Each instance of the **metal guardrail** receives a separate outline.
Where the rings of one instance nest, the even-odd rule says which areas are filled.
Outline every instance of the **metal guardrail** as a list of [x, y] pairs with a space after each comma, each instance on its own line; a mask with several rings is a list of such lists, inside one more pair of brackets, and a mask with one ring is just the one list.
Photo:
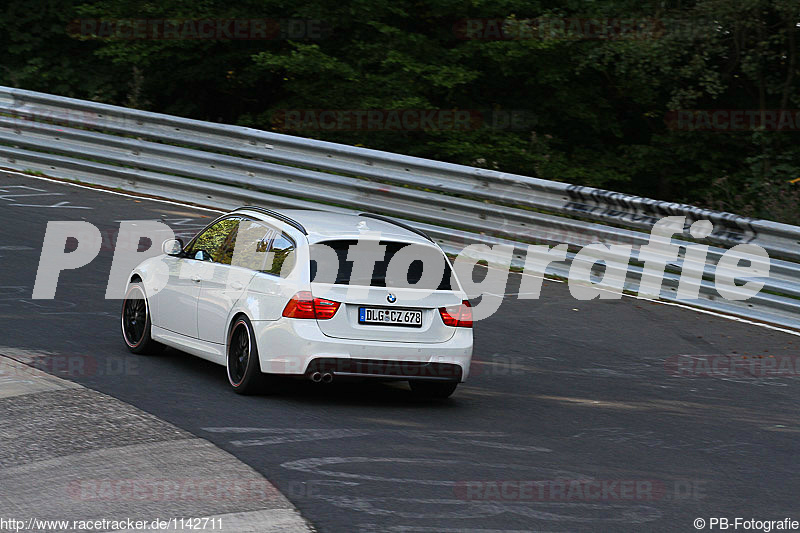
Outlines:
[[[513, 265], [522, 266], [528, 244], [570, 244], [567, 262], [553, 263], [546, 272], [566, 277], [575, 249], [591, 243], [645, 245], [654, 222], [667, 215], [687, 216], [687, 222], [711, 220], [715, 230], [704, 242], [710, 245], [699, 299], [688, 304], [800, 329], [800, 227], [580, 186], [240, 127], [194, 120], [0, 86], [0, 166], [17, 170], [38, 171], [50, 176], [152, 194], [200, 204], [229, 208], [248, 203], [349, 212], [365, 209], [396, 217], [429, 234], [449, 252], [457, 253], [471, 243], [514, 245]], [[732, 246], [744, 243], [760, 244], [771, 256], [771, 272], [761, 293], [746, 301], [735, 302], [721, 299], [711, 280], [720, 257]], [[669, 265], [660, 297], [674, 301], [683, 262], [680, 258]], [[636, 291], [641, 269], [634, 252], [625, 288]], [[688, 233], [672, 240], [684, 249], [693, 243]]]

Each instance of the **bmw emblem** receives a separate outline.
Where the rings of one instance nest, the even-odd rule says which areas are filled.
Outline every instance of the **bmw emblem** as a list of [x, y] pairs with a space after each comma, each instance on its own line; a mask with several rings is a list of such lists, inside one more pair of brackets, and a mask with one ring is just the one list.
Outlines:
[[390, 293], [387, 296], [387, 301], [390, 303], [395, 303], [397, 298], [396, 297], [394, 294]]

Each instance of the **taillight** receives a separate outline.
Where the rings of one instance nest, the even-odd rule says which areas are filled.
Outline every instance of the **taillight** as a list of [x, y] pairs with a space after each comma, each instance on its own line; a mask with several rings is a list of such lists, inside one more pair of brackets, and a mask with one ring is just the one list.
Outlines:
[[460, 327], [473, 328], [471, 303], [467, 300], [465, 300], [459, 305], [450, 306], [439, 308], [440, 315], [445, 325], [453, 327]]
[[311, 292], [307, 291], [301, 291], [292, 297], [283, 310], [282, 316], [290, 318], [326, 320], [332, 318], [336, 313], [340, 305], [338, 302], [320, 298], [314, 298]]
[[321, 320], [331, 319], [336, 313], [341, 303], [338, 302], [320, 298], [314, 298], [313, 301], [316, 319]]

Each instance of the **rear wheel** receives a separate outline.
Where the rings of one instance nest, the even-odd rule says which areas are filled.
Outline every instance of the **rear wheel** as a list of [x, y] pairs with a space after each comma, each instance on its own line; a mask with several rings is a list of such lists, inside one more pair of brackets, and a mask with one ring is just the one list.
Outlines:
[[239, 394], [251, 394], [258, 391], [263, 383], [263, 376], [261, 372], [255, 337], [251, 323], [245, 316], [236, 319], [231, 327], [228, 344], [227, 371], [229, 382], [234, 391]]
[[449, 397], [455, 392], [459, 382], [425, 381], [412, 380], [409, 383], [411, 389], [417, 396], [425, 398], [431, 398], [444, 399]]
[[150, 354], [160, 352], [164, 346], [151, 339], [151, 323], [148, 302], [141, 282], [134, 282], [129, 285], [123, 302], [121, 322], [123, 337], [129, 350], [137, 354]]

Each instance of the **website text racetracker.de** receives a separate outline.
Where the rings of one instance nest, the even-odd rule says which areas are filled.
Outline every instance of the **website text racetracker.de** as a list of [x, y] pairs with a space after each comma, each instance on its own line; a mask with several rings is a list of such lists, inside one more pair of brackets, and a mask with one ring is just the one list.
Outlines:
[[170, 530], [174, 531], [189, 530], [196, 530], [221, 531], [223, 527], [221, 518], [179, 518], [146, 520], [120, 519], [72, 520], [48, 520], [33, 518], [22, 520], [11, 518], [7, 519], [0, 517], [0, 530], [18, 533], [25, 531], [71, 531], [75, 530], [84, 531], [116, 531], [120, 530], [133, 531], [139, 530], [144, 531]]

